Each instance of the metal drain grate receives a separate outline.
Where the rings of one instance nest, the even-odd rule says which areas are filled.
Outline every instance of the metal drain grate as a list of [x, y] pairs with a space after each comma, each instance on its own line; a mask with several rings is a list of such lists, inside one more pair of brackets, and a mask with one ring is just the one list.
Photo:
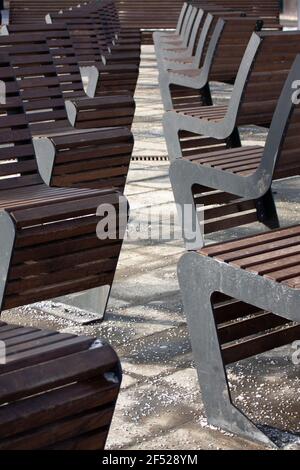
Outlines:
[[168, 161], [169, 159], [167, 155], [163, 155], [161, 156], [134, 156], [132, 157], [132, 161]]

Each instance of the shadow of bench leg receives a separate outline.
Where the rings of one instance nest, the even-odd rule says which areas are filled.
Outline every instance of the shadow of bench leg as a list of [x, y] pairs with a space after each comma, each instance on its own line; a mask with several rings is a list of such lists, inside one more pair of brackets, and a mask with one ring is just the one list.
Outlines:
[[273, 443], [240, 411], [232, 403], [226, 371], [222, 357], [214, 316], [211, 297], [214, 292], [219, 290], [223, 278], [213, 269], [209, 270], [204, 262], [199, 276], [199, 255], [195, 253], [188, 253], [181, 258], [178, 268], [178, 274], [189, 331], [195, 363], [201, 388], [202, 398], [209, 424], [225, 429], [231, 432], [274, 447]]
[[275, 229], [280, 227], [280, 225], [274, 200], [271, 187], [266, 194], [261, 198], [256, 201], [257, 216], [259, 221], [271, 229]]
[[236, 126], [235, 128], [230, 136], [226, 139], [227, 147], [230, 148], [238, 148], [242, 146], [240, 136], [239, 130]]
[[99, 287], [95, 288], [85, 291], [61, 297], [54, 299], [53, 298], [54, 302], [58, 302], [63, 304], [67, 306], [74, 307], [92, 314], [95, 316], [95, 319], [88, 323], [103, 321], [105, 316], [106, 309], [111, 289], [111, 285], [106, 285]]

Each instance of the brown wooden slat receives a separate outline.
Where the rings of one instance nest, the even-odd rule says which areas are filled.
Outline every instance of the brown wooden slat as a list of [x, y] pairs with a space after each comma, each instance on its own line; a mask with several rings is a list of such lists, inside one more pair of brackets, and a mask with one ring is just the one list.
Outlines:
[[260, 309], [250, 304], [249, 304], [231, 299], [229, 299], [214, 305], [214, 316], [217, 324], [221, 325], [224, 323], [251, 315], [259, 313]]
[[300, 325], [295, 326], [288, 326], [285, 328], [274, 331], [253, 337], [242, 342], [231, 345], [225, 346], [222, 349], [222, 353], [225, 364], [229, 364], [270, 350], [293, 342], [295, 340], [299, 339], [300, 329]]
[[70, 439], [46, 448], [45, 450], [100, 450], [104, 448], [105, 443], [107, 436], [107, 430], [103, 430], [103, 428], [100, 429], [86, 434], [83, 434], [75, 439]]
[[272, 231], [257, 235], [257, 234], [251, 235], [253, 236], [244, 237], [238, 240], [230, 241], [205, 247], [199, 251], [200, 253], [206, 256], [218, 257], [224, 253], [228, 253], [245, 248], [254, 246], [258, 246], [262, 244], [278, 240], [287, 239], [290, 237], [297, 236], [300, 234], [300, 226], [296, 226], [284, 228]]

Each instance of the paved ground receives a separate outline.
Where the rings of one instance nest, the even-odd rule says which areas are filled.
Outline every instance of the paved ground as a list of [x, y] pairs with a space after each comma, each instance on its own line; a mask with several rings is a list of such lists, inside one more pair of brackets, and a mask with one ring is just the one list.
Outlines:
[[[183, 251], [181, 240], [166, 241], [126, 240], [122, 254], [110, 302], [107, 321], [102, 325], [81, 326], [71, 321], [46, 314], [42, 308], [29, 307], [5, 313], [2, 318], [19, 323], [57, 328], [62, 331], [101, 335], [108, 339], [116, 348], [122, 360], [124, 379], [108, 443], [109, 449], [259, 449], [257, 445], [222, 432], [207, 425], [193, 363], [184, 314], [176, 276], [176, 264]], [[287, 347], [238, 364], [228, 370], [234, 398], [241, 408], [255, 420], [273, 427], [286, 428], [299, 433], [299, 366], [294, 366], [291, 360], [292, 348]], [[167, 217], [174, 207], [168, 174], [168, 163], [135, 161], [131, 165], [126, 193], [131, 203], [131, 227], [144, 231], [147, 226], [147, 214], [150, 207], [156, 215], [163, 214], [163, 224], [167, 225]], [[159, 96], [153, 50], [149, 46], [144, 48], [140, 80], [136, 96], [138, 108], [134, 129], [136, 140], [135, 156], [151, 156], [166, 155], [161, 126], [162, 109]], [[282, 223], [289, 224], [299, 219], [299, 179], [292, 179], [275, 184], [277, 202]], [[245, 129], [244, 138], [248, 141], [263, 141], [264, 135], [260, 130]], [[230, 236], [242, 235], [262, 229], [253, 225], [236, 231], [232, 229]], [[215, 95], [222, 101], [228, 98], [228, 90], [214, 86]], [[281, 440], [286, 438], [286, 443], [293, 442], [294, 437], [275, 433]], [[214, 239], [221, 239], [223, 234], [218, 234]]]

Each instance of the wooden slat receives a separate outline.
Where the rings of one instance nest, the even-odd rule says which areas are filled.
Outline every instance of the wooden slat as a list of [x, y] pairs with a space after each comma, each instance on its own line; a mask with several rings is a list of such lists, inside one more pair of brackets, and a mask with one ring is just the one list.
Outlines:
[[262, 334], [246, 340], [240, 343], [236, 343], [232, 345], [225, 345], [222, 349], [222, 353], [225, 364], [229, 364], [270, 350], [293, 342], [295, 340], [299, 339], [300, 329], [300, 325], [292, 325], [281, 329]]

